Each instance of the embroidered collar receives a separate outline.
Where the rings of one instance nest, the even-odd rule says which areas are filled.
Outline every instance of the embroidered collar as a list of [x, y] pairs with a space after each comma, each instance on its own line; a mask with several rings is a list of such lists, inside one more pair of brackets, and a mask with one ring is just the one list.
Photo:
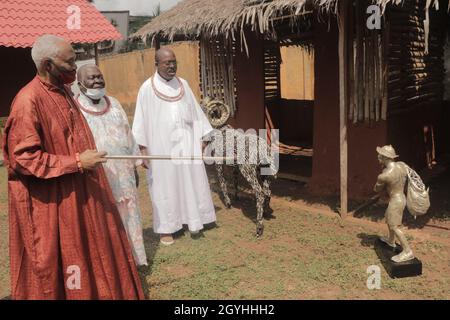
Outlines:
[[82, 94], [78, 94], [75, 98], [80, 108], [80, 109], [89, 114], [96, 115], [102, 115], [106, 113], [110, 110], [111, 106], [111, 102], [109, 98], [105, 96], [101, 98], [98, 104], [94, 104], [91, 99]]

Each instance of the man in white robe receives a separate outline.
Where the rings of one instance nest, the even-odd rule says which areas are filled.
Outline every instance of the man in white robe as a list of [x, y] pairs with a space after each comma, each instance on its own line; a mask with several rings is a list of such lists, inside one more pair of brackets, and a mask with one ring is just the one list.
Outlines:
[[[76, 99], [93, 135], [98, 149], [107, 151], [109, 155], [125, 156], [130, 155], [140, 156], [140, 151], [131, 131], [126, 114], [118, 100], [105, 94], [105, 83], [103, 75], [97, 66], [91, 64], [80, 67], [77, 74], [78, 86], [81, 93]], [[146, 256], [136, 182], [137, 175], [135, 166], [142, 165], [142, 160], [110, 160], [103, 165], [110, 185], [123, 223], [131, 245], [135, 261], [138, 266], [148, 265]]]
[[[157, 70], [153, 76], [142, 84], [138, 94], [133, 126], [133, 134], [143, 153], [150, 155], [185, 156], [202, 156], [202, 138], [213, 130], [187, 82], [183, 79], [176, 77], [177, 65], [175, 54], [169, 49], [163, 48], [157, 51], [155, 58]], [[192, 235], [202, 230], [204, 225], [215, 222], [216, 217], [205, 167], [203, 161], [151, 160], [148, 165], [147, 175], [153, 210], [153, 220], [154, 232], [161, 235], [161, 243], [168, 245], [174, 243], [172, 234], [182, 229], [183, 225], [187, 225]]]

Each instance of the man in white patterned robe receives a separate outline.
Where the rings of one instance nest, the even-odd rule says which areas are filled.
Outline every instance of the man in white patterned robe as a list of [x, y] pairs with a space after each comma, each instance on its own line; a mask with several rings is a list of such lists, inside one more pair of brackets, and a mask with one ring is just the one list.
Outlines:
[[[101, 71], [94, 65], [83, 65], [78, 71], [78, 85], [81, 93], [76, 99], [83, 114], [86, 119], [93, 134], [98, 150], [104, 150], [110, 155], [140, 155], [139, 149], [132, 134], [126, 114], [119, 102], [115, 98], [105, 95], [105, 82]], [[143, 161], [123, 160], [110, 160], [103, 165], [125, 228], [132, 248], [135, 261], [138, 266], [147, 264], [138, 198], [135, 169]]]

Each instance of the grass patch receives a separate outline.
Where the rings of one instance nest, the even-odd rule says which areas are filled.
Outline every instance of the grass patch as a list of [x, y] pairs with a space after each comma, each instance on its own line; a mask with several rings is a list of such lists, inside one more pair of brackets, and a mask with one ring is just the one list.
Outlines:
[[[265, 232], [261, 239], [254, 238], [255, 226], [252, 220], [256, 215], [253, 201], [243, 199], [239, 204], [240, 208], [225, 209], [217, 194], [213, 192], [213, 199], [217, 209], [217, 226], [205, 231], [202, 237], [193, 240], [188, 232], [180, 232], [173, 247], [161, 247], [152, 227], [151, 206], [144, 172], [140, 169], [141, 183], [139, 189], [143, 220], [145, 243], [150, 266], [140, 272], [143, 285], [151, 299], [394, 299], [450, 299], [449, 245], [432, 241], [419, 241], [410, 236], [416, 255], [423, 260], [425, 274], [420, 277], [401, 279], [390, 279], [379, 261], [372, 246], [379, 232], [367, 226], [355, 225], [349, 222], [341, 228], [339, 218], [295, 210], [288, 201], [276, 201], [272, 206], [274, 210], [273, 219], [265, 220]], [[0, 188], [0, 293], [1, 297], [9, 295], [9, 261], [7, 243], [8, 235], [7, 213], [6, 172], [4, 168], [0, 168], [1, 183]], [[367, 268], [372, 265], [380, 265], [382, 272], [382, 290], [370, 290], [366, 288]]]

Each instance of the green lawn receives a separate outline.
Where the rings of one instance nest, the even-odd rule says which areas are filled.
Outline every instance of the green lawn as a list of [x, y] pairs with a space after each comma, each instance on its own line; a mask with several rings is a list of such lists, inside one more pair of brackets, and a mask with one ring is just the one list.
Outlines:
[[[450, 299], [449, 237], [444, 233], [439, 237], [410, 237], [415, 253], [423, 260], [424, 274], [419, 277], [393, 280], [389, 278], [381, 265], [372, 247], [377, 234], [383, 233], [384, 225], [362, 220], [349, 219], [343, 228], [338, 217], [307, 212], [297, 208], [294, 202], [281, 198], [275, 198], [272, 203], [273, 218], [265, 221], [265, 233], [261, 239], [255, 239], [253, 218], [255, 213], [253, 201], [242, 196], [238, 204], [239, 208], [225, 209], [216, 193], [212, 193], [217, 209], [217, 226], [205, 231], [202, 238], [192, 239], [187, 231], [177, 236], [175, 246], [161, 247], [158, 242], [158, 238], [152, 231], [151, 208], [145, 183], [144, 173], [140, 171], [141, 181], [140, 192], [143, 215], [145, 243], [150, 266], [140, 272], [144, 288], [151, 299], [349, 299]], [[0, 167], [0, 225], [1, 231], [0, 254], [0, 298], [9, 295], [8, 254], [7, 241], [8, 237], [6, 183], [5, 169]], [[381, 290], [370, 290], [366, 288], [367, 275], [366, 270], [369, 265], [380, 265], [382, 272]]]

